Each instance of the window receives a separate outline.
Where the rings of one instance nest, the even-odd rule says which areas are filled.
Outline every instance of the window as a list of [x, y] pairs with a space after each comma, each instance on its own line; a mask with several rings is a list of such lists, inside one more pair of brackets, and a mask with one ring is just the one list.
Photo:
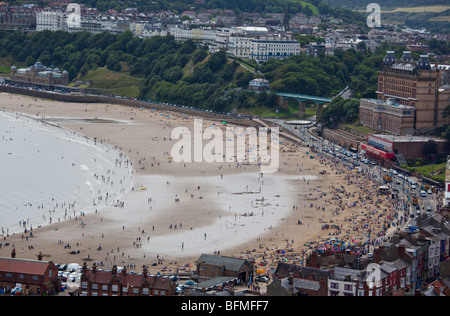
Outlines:
[[102, 285], [102, 290], [107, 291], [108, 289], [108, 285]]
[[352, 291], [353, 290], [353, 286], [349, 284], [345, 284], [344, 286], [344, 290], [347, 291]]
[[112, 291], [114, 292], [118, 292], [118, 285], [117, 284], [113, 284], [112, 287]]
[[148, 295], [149, 293], [149, 289], [147, 288], [143, 288], [142, 291], [143, 296], [144, 295]]
[[334, 282], [331, 282], [330, 288], [337, 289], [339, 289], [339, 284]]

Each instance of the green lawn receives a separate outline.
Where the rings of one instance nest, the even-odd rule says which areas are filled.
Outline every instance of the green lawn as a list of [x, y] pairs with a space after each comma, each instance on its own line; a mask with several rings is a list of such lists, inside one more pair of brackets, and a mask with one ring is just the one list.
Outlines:
[[438, 181], [444, 181], [445, 179], [445, 169], [446, 163], [441, 163], [443, 164], [438, 164], [422, 166], [418, 167], [408, 167], [408, 170], [418, 172], [416, 173], [422, 174], [426, 177]]
[[367, 135], [368, 134], [372, 133], [372, 131], [371, 129], [367, 127], [354, 125], [348, 124], [344, 124], [343, 127], [355, 130], [359, 132]]
[[9, 76], [10, 72], [11, 66], [0, 66], [0, 75], [5, 76]]

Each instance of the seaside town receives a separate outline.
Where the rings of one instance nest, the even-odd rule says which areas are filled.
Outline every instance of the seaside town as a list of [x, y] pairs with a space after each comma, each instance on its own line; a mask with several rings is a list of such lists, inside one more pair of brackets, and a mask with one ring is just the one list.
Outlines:
[[[73, 22], [73, 11], [67, 12], [66, 7], [73, 1], [64, 0], [50, 2], [48, 7], [41, 7], [37, 5], [14, 6], [4, 2], [0, 4], [0, 28], [4, 30], [50, 31], [87, 32], [98, 34], [105, 31], [114, 34], [119, 34], [129, 29], [136, 37], [147, 38], [170, 35], [179, 41], [193, 40], [199, 43], [208, 44], [211, 52], [226, 48], [230, 55], [245, 59], [253, 59], [259, 62], [265, 62], [272, 51], [279, 59], [302, 53], [315, 56], [320, 54], [333, 55], [335, 49], [360, 49], [364, 47], [373, 51], [383, 42], [405, 45], [411, 51], [422, 51], [443, 61], [448, 61], [448, 55], [436, 55], [424, 41], [433, 39], [449, 41], [449, 33], [432, 34], [424, 29], [416, 29], [389, 24], [381, 28], [373, 28], [366, 34], [358, 25], [347, 23], [341, 18], [334, 18], [323, 14], [313, 15], [303, 12], [286, 17], [285, 13], [270, 13], [266, 14], [247, 12], [243, 12], [238, 15], [231, 10], [205, 9], [199, 12], [190, 11], [176, 12], [171, 11], [141, 12], [134, 8], [127, 8], [120, 12], [112, 9], [102, 12], [95, 8], [79, 5], [79, 18], [77, 22]], [[294, 39], [293, 34], [312, 35], [325, 40], [321, 43], [312, 42], [302, 46]]]
[[[43, 202], [24, 198], [16, 208], [34, 212], [39, 216], [18, 215], [19, 223], [0, 222], [0, 296], [176, 296], [196, 298], [208, 297], [335, 296], [450, 296], [450, 111], [450, 56], [424, 43], [449, 42], [449, 34], [388, 24], [365, 31], [360, 26], [326, 14], [314, 14], [311, 6], [297, 14], [240, 12], [224, 9], [205, 9], [198, 11], [140, 11], [136, 8], [102, 10], [62, 0], [45, 5], [0, 3], [0, 28], [5, 32], [58, 32], [120, 35], [126, 31], [140, 39], [173, 37], [177, 43], [192, 42], [207, 48], [210, 56], [225, 51], [229, 59], [243, 61], [242, 67], [261, 65], [273, 59], [283, 60], [304, 55], [316, 58], [339, 55], [344, 51], [365, 52], [385, 48], [376, 73], [376, 92], [362, 96], [349, 85], [336, 95], [328, 97], [278, 91], [275, 99], [276, 114], [268, 116], [201, 109], [157, 100], [106, 94], [79, 83], [69, 70], [35, 60], [29, 63], [7, 65], [0, 79], [0, 122], [5, 122], [0, 139], [2, 159], [29, 161], [45, 160], [63, 175], [66, 169], [86, 171], [88, 177], [80, 182], [72, 175], [75, 187], [89, 186], [83, 195], [90, 206], [83, 206], [77, 201], [52, 196]], [[185, 135], [199, 119], [203, 119], [203, 142], [209, 130], [234, 131], [215, 147], [216, 157], [226, 157], [225, 150], [242, 127], [258, 133], [275, 128], [279, 129], [279, 139], [273, 129], [265, 144], [245, 147], [249, 154], [277, 142], [280, 158], [278, 170], [275, 174], [261, 173], [261, 161], [175, 162], [171, 150], [176, 143], [171, 131], [182, 126]], [[39, 155], [56, 149], [47, 144], [35, 151], [30, 139], [44, 128], [69, 131], [68, 135], [58, 136], [70, 144], [50, 138], [44, 143], [57, 147], [58, 156], [51, 159]], [[335, 124], [345, 110], [332, 112], [336, 99], [357, 102], [353, 124]], [[273, 88], [258, 69], [257, 77], [245, 83], [244, 89], [257, 95]], [[86, 158], [68, 154], [82, 144], [88, 148]], [[0, 187], [6, 195], [17, 196], [12, 187], [0, 182]], [[278, 114], [293, 106], [300, 112], [285, 118]], [[312, 38], [306, 43], [299, 43], [299, 36]], [[30, 151], [19, 151], [21, 140]], [[204, 4], [209, 0], [196, 0], [195, 4]], [[194, 142], [192, 149], [195, 158], [197, 149]], [[405, 47], [401, 52], [390, 47]]]

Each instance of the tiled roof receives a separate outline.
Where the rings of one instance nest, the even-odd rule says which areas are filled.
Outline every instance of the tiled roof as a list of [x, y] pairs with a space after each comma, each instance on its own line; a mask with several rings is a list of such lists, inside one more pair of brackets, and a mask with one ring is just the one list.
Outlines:
[[201, 263], [217, 266], [224, 266], [226, 270], [231, 271], [239, 271], [246, 262], [246, 260], [244, 259], [240, 259], [236, 258], [219, 256], [204, 254], [202, 254], [196, 263], [198, 264]]
[[172, 284], [172, 280], [168, 278], [147, 275], [144, 279], [144, 274], [124, 273], [120, 272], [116, 272], [114, 276], [112, 271], [106, 271], [96, 270], [94, 273], [91, 269], [87, 269], [83, 273], [92, 283], [101, 284], [109, 284], [113, 277], [118, 278], [120, 283], [124, 286], [140, 287], [146, 280], [151, 288], [162, 289], [170, 289]]
[[331, 272], [327, 270], [309, 267], [305, 267], [287, 263], [279, 262], [275, 273], [278, 277], [282, 278], [290, 276], [290, 274], [298, 275], [304, 279], [311, 277], [318, 282], [322, 278], [327, 279], [331, 274]]
[[[113, 276], [113, 271], [99, 271], [93, 272], [92, 270], [88, 270], [84, 272], [86, 276], [90, 279], [92, 283], [103, 284], [109, 284]], [[141, 286], [144, 278], [143, 274], [133, 274], [129, 273], [123, 274], [119, 272], [114, 275], [120, 280], [123, 285], [130, 286]], [[147, 276], [147, 279], [150, 284], [154, 281], [154, 277], [151, 276]]]
[[[317, 291], [319, 290], [321, 286], [319, 282], [302, 279], [293, 278], [293, 284], [292, 286], [297, 290], [308, 290]], [[289, 278], [283, 278], [281, 281], [281, 285], [285, 288], [287, 289], [290, 287], [289, 282]]]
[[0, 271], [14, 273], [19, 273], [37, 275], [43, 275], [47, 270], [49, 266], [49, 262], [45, 261], [31, 260], [20, 259], [14, 258], [0, 258]]

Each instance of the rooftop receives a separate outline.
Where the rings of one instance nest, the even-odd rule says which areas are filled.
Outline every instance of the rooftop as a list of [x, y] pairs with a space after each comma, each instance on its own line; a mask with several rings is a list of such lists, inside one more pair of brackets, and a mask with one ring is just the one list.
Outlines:
[[47, 270], [50, 263], [46, 261], [32, 260], [21, 259], [0, 257], [0, 271], [6, 272], [17, 273], [33, 274], [38, 275], [43, 275]]
[[420, 136], [407, 136], [409, 135], [401, 136], [388, 135], [378, 134], [377, 134], [372, 135], [388, 141], [400, 143], [401, 142], [426, 142], [431, 141], [442, 142], [446, 142], [446, 140], [441, 139], [432, 137]]
[[382, 106], [389, 106], [398, 108], [403, 109], [409, 109], [413, 110], [415, 109], [414, 107], [401, 104], [400, 104], [393, 100], [388, 101], [384, 101], [376, 99], [360, 99], [374, 104], [376, 104]]

